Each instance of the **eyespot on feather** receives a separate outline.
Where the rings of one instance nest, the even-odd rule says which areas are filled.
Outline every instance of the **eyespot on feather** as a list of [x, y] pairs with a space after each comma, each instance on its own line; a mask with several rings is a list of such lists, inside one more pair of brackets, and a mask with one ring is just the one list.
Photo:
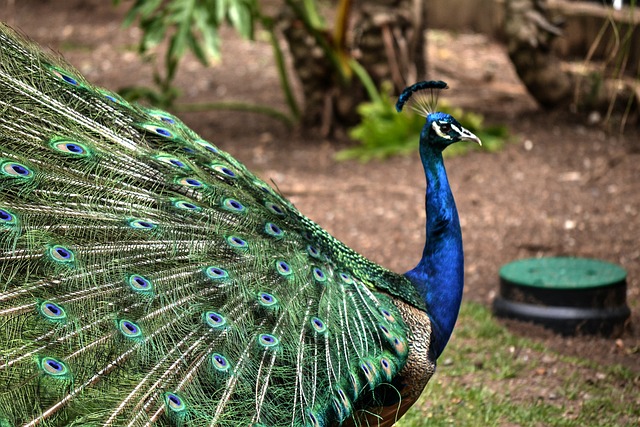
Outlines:
[[181, 178], [176, 181], [179, 184], [185, 186], [199, 189], [207, 186], [201, 181], [195, 178], [191, 177], [184, 177], [186, 178]]
[[395, 318], [386, 308], [382, 307], [380, 307], [379, 310], [380, 312], [386, 320], [392, 323], [396, 322], [395, 321]]
[[182, 160], [174, 156], [164, 155], [158, 155], [154, 157], [158, 161], [169, 166], [185, 170], [190, 170], [190, 167]]
[[156, 125], [152, 123], [139, 123], [138, 126], [144, 130], [161, 137], [165, 138], [169, 140], [173, 140], [177, 137], [175, 133], [168, 129], [164, 127]]
[[131, 321], [124, 319], [120, 319], [117, 323], [118, 330], [127, 338], [132, 339], [142, 338], [142, 332], [140, 327], [135, 323]]
[[175, 393], [169, 392], [164, 393], [164, 399], [166, 407], [171, 411], [177, 413], [185, 411], [187, 408], [185, 403], [183, 399]]
[[258, 301], [262, 306], [267, 307], [271, 307], [275, 306], [278, 302], [277, 298], [271, 294], [266, 292], [260, 292], [258, 295]]
[[239, 249], [245, 249], [248, 247], [248, 243], [244, 240], [236, 236], [228, 236], [226, 239], [227, 243], [232, 247]]
[[327, 281], [327, 277], [323, 270], [317, 267], [313, 267], [312, 269], [312, 273], [314, 278], [317, 282], [323, 283]]
[[218, 353], [213, 353], [211, 356], [211, 362], [215, 369], [220, 372], [229, 372], [231, 368], [231, 366], [227, 358], [222, 355]]
[[354, 281], [353, 279], [349, 274], [344, 272], [340, 272], [339, 275], [340, 278], [343, 283], [349, 285], [354, 283]]
[[80, 82], [79, 78], [70, 74], [69, 72], [53, 65], [46, 64], [45, 67], [47, 67], [52, 75], [56, 77], [58, 80], [67, 84], [73, 86], [80, 88], [83, 87]]
[[226, 210], [232, 212], [242, 213], [246, 211], [245, 207], [242, 203], [237, 200], [230, 198], [225, 198], [222, 203], [222, 207]]
[[209, 326], [213, 328], [220, 328], [226, 325], [226, 321], [225, 317], [218, 313], [214, 311], [206, 311], [203, 316], [205, 323]]
[[274, 335], [268, 334], [260, 334], [258, 337], [258, 342], [262, 347], [267, 348], [272, 348], [276, 347], [279, 343], [279, 340]]
[[284, 235], [284, 231], [277, 225], [271, 222], [267, 222], [265, 225], [264, 230], [266, 234], [273, 237], [278, 238], [282, 237]]
[[315, 332], [319, 334], [323, 334], [327, 331], [327, 327], [324, 321], [317, 317], [312, 317], [310, 320], [310, 324], [312, 328]]
[[280, 216], [284, 216], [286, 214], [285, 213], [284, 209], [280, 206], [274, 203], [270, 202], [266, 202], [265, 205], [270, 211], [276, 215]]
[[75, 260], [75, 256], [73, 252], [69, 249], [61, 245], [53, 245], [48, 248], [48, 253], [51, 259], [57, 262], [62, 263], [73, 263]]
[[146, 111], [151, 117], [168, 125], [172, 126], [177, 124], [177, 120], [175, 117], [168, 113], [164, 111], [158, 110], [146, 109]]
[[86, 145], [76, 141], [68, 139], [61, 139], [55, 139], [50, 142], [50, 146], [56, 151], [62, 154], [67, 155], [71, 157], [86, 157], [91, 154], [89, 150]]
[[307, 251], [310, 256], [314, 258], [319, 259], [321, 258], [321, 254], [320, 253], [313, 245], [308, 245], [307, 247]]
[[143, 230], [152, 230], [156, 228], [157, 228], [157, 224], [151, 221], [144, 219], [134, 219], [136, 218], [128, 220], [128, 222], [129, 226], [134, 229]]
[[224, 269], [218, 267], [212, 266], [210, 266], [205, 268], [205, 273], [207, 277], [213, 280], [220, 280], [225, 279], [229, 277], [229, 273]]
[[132, 290], [138, 293], [146, 294], [150, 294], [154, 292], [153, 283], [148, 279], [140, 275], [136, 274], [131, 274], [127, 279], [128, 284]]
[[211, 166], [213, 170], [228, 178], [237, 178], [237, 175], [235, 171], [226, 166], [217, 164], [215, 164]]
[[3, 226], [12, 226], [17, 224], [17, 218], [15, 214], [6, 209], [0, 208], [0, 227]]
[[34, 176], [34, 172], [28, 167], [23, 164], [17, 162], [11, 161], [5, 161], [0, 164], [0, 173], [8, 177], [24, 179], [30, 179]]
[[219, 151], [217, 148], [207, 141], [202, 139], [198, 139], [194, 141], [194, 142], [202, 147], [207, 150], [218, 155]]
[[199, 206], [190, 201], [177, 199], [172, 201], [173, 206], [177, 208], [182, 210], [195, 211], [200, 211], [202, 208]]
[[47, 320], [55, 322], [61, 322], [66, 320], [67, 316], [65, 310], [59, 305], [50, 301], [42, 301], [38, 306], [39, 311]]
[[38, 362], [41, 370], [46, 374], [54, 378], [62, 379], [67, 378], [70, 372], [66, 364], [62, 361], [58, 359], [51, 357], [42, 357]]
[[282, 276], [286, 276], [285, 277], [293, 275], [293, 271], [288, 263], [282, 260], [278, 260], [277, 262], [276, 260], [276, 268], [277, 272]]

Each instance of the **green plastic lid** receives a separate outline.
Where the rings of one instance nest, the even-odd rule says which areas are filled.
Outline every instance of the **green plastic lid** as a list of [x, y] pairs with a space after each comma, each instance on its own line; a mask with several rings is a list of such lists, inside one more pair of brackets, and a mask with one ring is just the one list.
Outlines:
[[582, 258], [560, 257], [552, 258], [534, 258], [515, 261], [505, 265], [500, 270], [500, 278], [504, 280], [518, 285], [550, 289], [583, 289], [607, 286], [625, 281], [627, 273], [624, 269], [614, 264], [599, 260]]

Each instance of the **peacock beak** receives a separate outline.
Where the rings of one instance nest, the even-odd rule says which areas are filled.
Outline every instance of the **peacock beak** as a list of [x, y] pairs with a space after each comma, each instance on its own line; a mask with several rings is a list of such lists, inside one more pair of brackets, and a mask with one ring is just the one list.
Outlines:
[[480, 139], [474, 134], [468, 130], [462, 127], [459, 132], [460, 136], [460, 141], [467, 141], [474, 142], [481, 146], [482, 146], [482, 143]]

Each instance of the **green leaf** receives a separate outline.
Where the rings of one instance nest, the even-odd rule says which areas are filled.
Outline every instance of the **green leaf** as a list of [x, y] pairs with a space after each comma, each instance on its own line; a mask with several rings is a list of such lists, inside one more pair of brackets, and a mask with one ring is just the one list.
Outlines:
[[215, 4], [216, 6], [215, 10], [216, 12], [216, 22], [218, 25], [226, 19], [227, 12], [228, 6], [229, 1], [233, 1], [231, 0], [216, 0]]
[[[220, 38], [216, 27], [211, 25], [206, 25], [206, 21], [201, 27], [201, 29], [203, 40], [202, 46], [206, 53], [208, 57], [217, 58], [220, 56]], [[196, 19], [200, 19], [197, 15]]]
[[253, 32], [252, 12], [249, 3], [242, 1], [232, 1], [229, 6], [228, 15], [229, 20], [233, 27], [244, 37], [248, 39], [252, 37]]
[[209, 59], [207, 53], [203, 48], [203, 47], [192, 35], [188, 38], [189, 48], [194, 54], [201, 64], [207, 65]]
[[160, 17], [152, 18], [141, 21], [140, 26], [144, 33], [142, 40], [139, 47], [140, 52], [144, 53], [158, 45], [162, 40], [166, 34], [167, 28], [165, 20]]
[[[123, 22], [125, 26], [131, 25], [137, 16], [141, 21], [144, 20], [149, 19], [154, 12], [161, 4], [162, 0], [137, 0], [131, 8], [125, 17]], [[117, 0], [116, 3], [120, 3]]]

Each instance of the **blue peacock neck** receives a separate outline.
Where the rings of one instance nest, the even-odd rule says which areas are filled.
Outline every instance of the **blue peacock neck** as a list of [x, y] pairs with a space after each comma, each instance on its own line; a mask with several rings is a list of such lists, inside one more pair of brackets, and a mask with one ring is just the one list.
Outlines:
[[[421, 143], [420, 153], [425, 172], [427, 184], [425, 200], [427, 218], [426, 223], [426, 241], [421, 260], [416, 267], [405, 274], [412, 282], [425, 301], [427, 312], [432, 322], [432, 340], [430, 348], [435, 358], [440, 356], [450, 337], [457, 319], [462, 297], [464, 275], [463, 248], [459, 219], [454, 199], [449, 184], [442, 156], [442, 150], [427, 143]], [[423, 134], [421, 140], [425, 141], [427, 136]]]

